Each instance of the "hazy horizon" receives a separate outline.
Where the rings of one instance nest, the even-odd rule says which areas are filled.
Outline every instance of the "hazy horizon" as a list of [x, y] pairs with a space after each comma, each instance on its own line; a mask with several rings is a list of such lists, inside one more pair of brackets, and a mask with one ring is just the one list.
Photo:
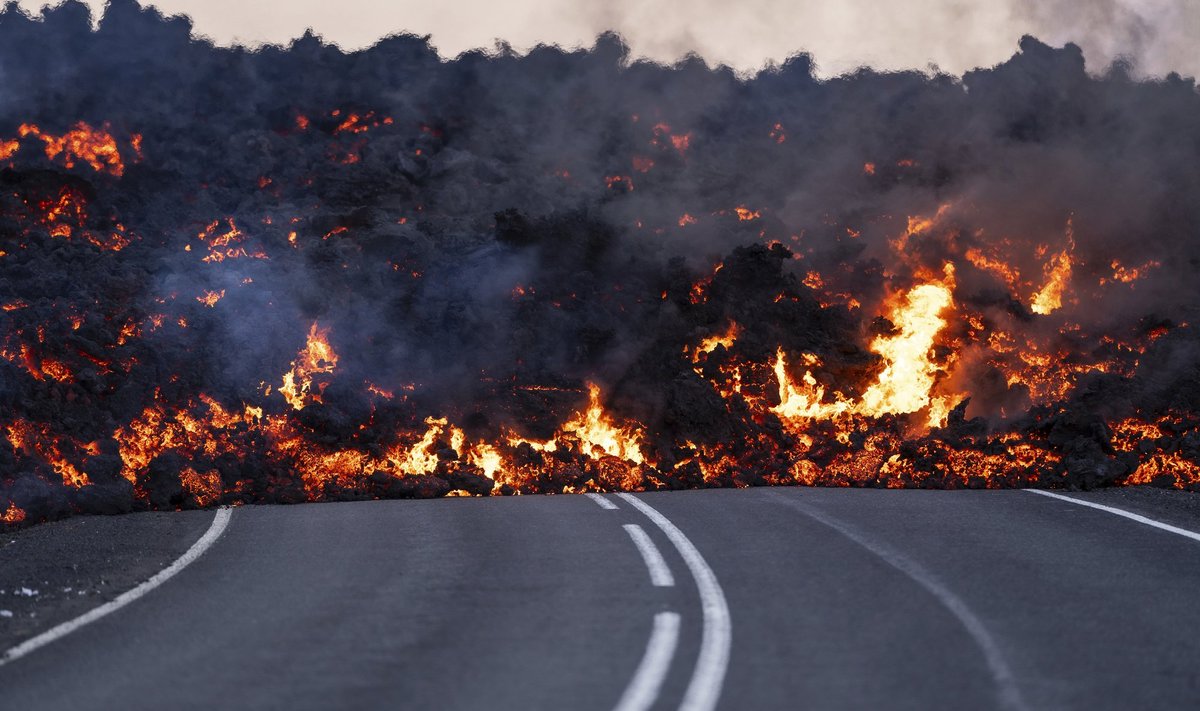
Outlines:
[[[820, 76], [835, 76], [865, 65], [881, 70], [937, 69], [955, 74], [1000, 63], [1016, 52], [1019, 38], [1028, 33], [1056, 47], [1070, 41], [1082, 47], [1091, 72], [1101, 71], [1122, 56], [1133, 62], [1138, 76], [1161, 76], [1173, 71], [1190, 76], [1200, 75], [1200, 56], [1191, 49], [1200, 37], [1200, 4], [1182, 0], [1099, 0], [1081, 6], [1068, 0], [1005, 0], [981, 3], [961, 0], [928, 0], [879, 8], [867, 0], [848, 0], [836, 3], [749, 0], [732, 7], [716, 0], [617, 0], [598, 7], [548, 0], [517, 0], [501, 5], [465, 0], [435, 4], [405, 1], [347, 0], [335, 5], [317, 0], [265, 0], [251, 4], [229, 0], [159, 0], [148, 3], [167, 15], [186, 14], [193, 19], [195, 33], [222, 45], [286, 44], [309, 29], [348, 51], [370, 46], [386, 35], [404, 32], [428, 36], [443, 57], [450, 58], [472, 49], [492, 49], [500, 39], [522, 52], [540, 44], [589, 48], [600, 33], [615, 30], [629, 43], [633, 56], [671, 63], [693, 51], [712, 65], [725, 64], [741, 72], [752, 72], [802, 51], [812, 54]], [[49, 2], [22, 0], [17, 4], [33, 14]], [[98, 18], [105, 0], [84, 0]]]

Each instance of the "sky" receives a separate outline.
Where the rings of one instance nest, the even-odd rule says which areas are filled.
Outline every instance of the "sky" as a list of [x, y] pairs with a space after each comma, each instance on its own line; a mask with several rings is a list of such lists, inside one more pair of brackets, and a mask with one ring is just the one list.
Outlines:
[[[820, 76], [837, 75], [866, 64], [881, 70], [938, 68], [954, 74], [999, 63], [1015, 53], [1019, 37], [1027, 33], [1055, 46], [1071, 41], [1083, 47], [1089, 70], [1100, 73], [1118, 56], [1133, 60], [1137, 75], [1161, 76], [1173, 70], [1188, 76], [1200, 75], [1200, 53], [1192, 49], [1200, 40], [1200, 0], [736, 0], [338, 0], [157, 0], [152, 3], [166, 14], [189, 14], [197, 32], [221, 44], [286, 43], [309, 28], [347, 50], [370, 46], [382, 36], [402, 31], [429, 36], [444, 58], [475, 48], [491, 48], [501, 38], [520, 51], [541, 43], [589, 47], [598, 33], [613, 29], [625, 37], [635, 55], [669, 63], [692, 51], [714, 64], [723, 63], [743, 72], [752, 72], [802, 50], [814, 55]], [[24, 8], [36, 11], [45, 1], [20, 0]], [[86, 0], [98, 14], [104, 0]]]

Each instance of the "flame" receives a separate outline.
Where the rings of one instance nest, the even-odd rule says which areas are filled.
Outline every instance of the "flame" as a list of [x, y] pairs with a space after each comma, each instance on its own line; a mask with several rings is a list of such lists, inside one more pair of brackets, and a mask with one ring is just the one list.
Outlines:
[[647, 461], [641, 449], [643, 433], [639, 425], [619, 425], [605, 412], [601, 400], [601, 391], [598, 385], [589, 382], [587, 386], [589, 397], [587, 408], [577, 412], [559, 428], [555, 438], [542, 442], [526, 439], [511, 433], [507, 436], [507, 444], [513, 448], [526, 445], [539, 452], [558, 452], [562, 444], [559, 440], [578, 440], [580, 453], [594, 460], [612, 457], [634, 464], [641, 464]]
[[[369, 111], [364, 114], [351, 112], [333, 131], [334, 135], [345, 133], [354, 134], [360, 134], [382, 125], [391, 125], [394, 120], [390, 117], [378, 119], [373, 111]], [[336, 118], [341, 114], [341, 110], [334, 110], [331, 115]], [[307, 120], [304, 120], [303, 128], [307, 128]]]
[[1030, 308], [1035, 314], [1046, 315], [1051, 314], [1062, 306], [1062, 297], [1066, 290], [1072, 274], [1072, 254], [1075, 245], [1072, 221], [1068, 218], [1067, 229], [1067, 247], [1062, 251], [1056, 254], [1045, 266], [1046, 281], [1043, 287], [1036, 293], [1031, 302]]
[[333, 372], [338, 362], [338, 356], [327, 340], [329, 329], [320, 329], [315, 321], [308, 332], [306, 346], [292, 363], [291, 370], [283, 375], [283, 383], [277, 390], [295, 410], [301, 410], [311, 402], [321, 402], [321, 395], [328, 383], [319, 383], [313, 393], [313, 376], [319, 374], [328, 374]]
[[366, 385], [368, 392], [379, 397], [390, 400], [395, 397], [394, 391], [388, 390], [382, 387], [368, 381]]
[[[875, 337], [869, 347], [883, 359], [884, 368], [858, 401], [852, 401], [838, 392], [828, 401], [826, 390], [808, 369], [798, 383], [789, 376], [784, 350], [778, 348], [773, 368], [778, 388], [779, 404], [769, 409], [796, 430], [804, 430], [812, 420], [828, 420], [852, 414], [875, 418], [890, 414], [908, 414], [930, 407], [928, 422], [932, 426], [942, 425], [951, 409], [961, 401], [961, 396], [931, 397], [937, 374], [942, 371], [930, 358], [936, 337], [946, 325], [943, 313], [953, 305], [954, 272], [952, 264], [946, 263], [943, 278], [919, 285], [897, 297], [889, 312], [889, 320], [896, 324], [897, 333]], [[814, 366], [820, 363], [816, 356], [805, 354], [806, 365]]]
[[891, 311], [889, 318], [900, 330], [896, 335], [877, 336], [868, 347], [882, 357], [885, 365], [876, 382], [863, 393], [861, 409], [866, 414], [877, 417], [886, 414], [903, 414], [915, 412], [929, 404], [931, 391], [938, 369], [929, 356], [937, 335], [947, 324], [942, 314], [953, 305], [954, 270], [951, 263], [944, 265], [944, 279], [920, 285], [907, 292]]
[[899, 254], [907, 250], [908, 243], [911, 238], [930, 232], [941, 223], [952, 206], [949, 202], [940, 205], [933, 216], [925, 216], [917, 215], [908, 217], [905, 232], [892, 241], [892, 246]]
[[965, 254], [966, 259], [974, 266], [979, 269], [993, 274], [1003, 280], [1013, 294], [1017, 291], [1020, 284], [1020, 276], [1017, 270], [994, 256], [989, 256], [979, 249], [970, 247]]
[[691, 286], [689, 290], [689, 302], [694, 305], [707, 302], [708, 296], [708, 290], [713, 280], [716, 276], [723, 268], [723, 263], [717, 263], [714, 267], [710, 275], [700, 279]]
[[[806, 370], [800, 384], [793, 382], [788, 373], [784, 351], [781, 347], [777, 351], [773, 369], [779, 388], [779, 404], [771, 409], [780, 419], [793, 425], [816, 419], [829, 419], [853, 411], [856, 405], [838, 394], [833, 402], [825, 402], [825, 388], [820, 386], [810, 370]], [[820, 362], [813, 357], [808, 361], [811, 366]]]
[[[824, 278], [819, 272], [811, 270], [806, 272], [802, 280], [803, 284], [817, 293], [818, 301], [824, 309], [834, 305], [843, 305], [851, 309], [861, 309], [861, 304], [851, 293], [843, 291], [835, 291], [829, 288]], [[782, 294], [776, 298], [776, 302], [783, 300], [786, 296]]]
[[197, 506], [206, 507], [214, 504], [219, 500], [223, 490], [223, 485], [219, 473], [215, 470], [210, 470], [202, 473], [191, 467], [186, 467], [180, 473], [180, 482], [184, 489], [191, 495]]
[[1200, 483], [1200, 465], [1188, 459], [1180, 451], [1172, 451], [1161, 446], [1159, 441], [1170, 442], [1167, 430], [1179, 430], [1181, 424], [1176, 416], [1169, 415], [1157, 422], [1149, 422], [1137, 417], [1124, 418], [1112, 424], [1112, 445], [1116, 451], [1138, 454], [1138, 466], [1122, 483], [1128, 485], [1167, 485], [1177, 488], [1184, 488]]
[[1139, 280], [1145, 276], [1148, 271], [1155, 269], [1161, 266], [1161, 262], [1154, 260], [1148, 261], [1141, 265], [1136, 267], [1131, 267], [1123, 265], [1119, 260], [1112, 260], [1110, 267], [1112, 271], [1112, 277], [1102, 277], [1099, 282], [1102, 286], [1109, 283], [1118, 283], [1131, 284]]
[[727, 349], [732, 348], [737, 338], [741, 334], [741, 329], [736, 322], [731, 322], [723, 332], [705, 337], [701, 340], [700, 344], [693, 349], [691, 354], [692, 362], [696, 363], [700, 362], [702, 356], [710, 353], [715, 350], [718, 346], [723, 346]]
[[735, 208], [739, 221], [749, 221], [757, 219], [761, 216], [760, 211], [752, 210], [744, 206], [739, 206]]
[[[420, 439], [408, 448], [395, 447], [387, 453], [386, 458], [396, 473], [413, 476], [433, 473], [437, 469], [439, 458], [434, 446], [439, 437], [449, 428], [447, 418], [428, 418], [424, 419], [427, 429]], [[462, 432], [456, 428], [449, 426], [452, 437], [460, 442], [456, 450], [461, 448]]]
[[504, 469], [503, 457], [495, 446], [485, 443], [481, 443], [474, 446], [469, 453], [469, 461], [481, 470], [486, 477], [495, 480], [497, 475], [503, 473]]
[[219, 263], [229, 259], [247, 258], [258, 259], [268, 259], [267, 255], [260, 249], [253, 252], [248, 251], [245, 242], [246, 237], [233, 218], [224, 218], [225, 227], [222, 227], [222, 220], [215, 220], [207, 225], [197, 236], [208, 248], [208, 254], [200, 260], [205, 263]]
[[[58, 136], [42, 132], [38, 125], [24, 124], [19, 127], [19, 135], [23, 138], [30, 136], [43, 141], [46, 155], [51, 161], [61, 157], [64, 166], [69, 169], [74, 168], [77, 160], [84, 162], [97, 172], [107, 172], [116, 177], [124, 176], [125, 168], [115, 139], [108, 131], [109, 127], [106, 123], [101, 129], [95, 129], [83, 122], [79, 122], [65, 134]], [[11, 143], [5, 145], [11, 147]]]
[[223, 289], [219, 291], [206, 290], [202, 296], [195, 297], [197, 301], [206, 306], [212, 308], [225, 296], [225, 290]]
[[963, 394], [953, 394], [949, 395], [944, 395], [932, 396], [930, 399], [927, 425], [931, 428], [944, 427], [947, 423], [951, 412], [962, 402], [965, 397]]
[[[70, 441], [65, 438], [60, 438], [52, 433], [49, 426], [44, 424], [36, 424], [25, 420], [17, 419], [6, 426], [6, 437], [15, 452], [19, 454], [35, 453], [51, 466], [54, 472], [60, 476], [64, 485], [73, 488], [79, 488], [90, 484], [90, 478], [65, 456], [61, 450], [62, 445]], [[73, 442], [69, 442], [77, 449], [87, 451], [88, 448]]]
[[[230, 437], [239, 430], [258, 426], [263, 418], [262, 408], [245, 406], [240, 413], [228, 410], [213, 398], [202, 394], [198, 401], [207, 411], [197, 415], [200, 406], [191, 401], [179, 407], [168, 407], [162, 403], [160, 392], [156, 391], [153, 402], [146, 406], [141, 414], [127, 425], [117, 428], [113, 434], [123, 466], [121, 475], [135, 486], [156, 457], [166, 452], [177, 452], [191, 459], [198, 457], [214, 457], [239, 450]], [[192, 494], [201, 493], [209, 489], [198, 489]]]
[[575, 435], [581, 442], [583, 453], [595, 459], [608, 455], [638, 464], [645, 462], [640, 443], [643, 435], [637, 427], [618, 427], [604, 410], [600, 399], [601, 392], [599, 386], [593, 383], [588, 383], [589, 402], [587, 408], [561, 427], [562, 432]]
[[17, 507], [15, 503], [10, 501], [8, 506], [4, 513], [0, 517], [0, 522], [9, 525], [15, 525], [23, 522], [26, 518], [26, 512], [20, 508]]

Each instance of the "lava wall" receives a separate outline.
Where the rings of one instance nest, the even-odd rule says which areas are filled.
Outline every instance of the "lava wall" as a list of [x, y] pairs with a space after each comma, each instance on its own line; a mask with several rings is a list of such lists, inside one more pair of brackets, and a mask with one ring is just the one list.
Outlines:
[[399, 34], [352, 54], [307, 35], [286, 47], [220, 48], [192, 35], [189, 22], [118, 0], [94, 26], [86, 6], [71, 1], [31, 18], [11, 4], [0, 13], [0, 433], [0, 520], [11, 526], [79, 512], [352, 498], [793, 484], [869, 486], [1095, 486], [1136, 482], [1192, 488], [1200, 481], [1195, 275], [1200, 224], [1200, 98], [1191, 79], [1134, 80], [1123, 64], [1089, 75], [1078, 47], [1051, 48], [1027, 37], [1009, 62], [961, 76], [863, 71], [820, 82], [806, 54], [747, 78], [692, 57], [670, 67], [631, 59], [619, 36], [601, 35], [592, 49], [474, 52], [443, 61], [425, 38]]

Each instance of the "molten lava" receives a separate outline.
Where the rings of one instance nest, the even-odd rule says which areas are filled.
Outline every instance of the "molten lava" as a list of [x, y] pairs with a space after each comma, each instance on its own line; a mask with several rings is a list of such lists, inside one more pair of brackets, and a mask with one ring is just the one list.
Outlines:
[[179, 25], [114, 3], [98, 28], [69, 12], [31, 20], [13, 6], [0, 11], [0, 71], [6, 90], [0, 125], [0, 523], [21, 526], [76, 513], [324, 500], [789, 485], [909, 487], [1088, 487], [1138, 483], [1200, 490], [1200, 334], [1195, 327], [1195, 157], [1177, 147], [1194, 144], [1200, 98], [1186, 80], [1136, 81], [1120, 72], [1086, 72], [1076, 52], [1025, 40], [1012, 61], [956, 79], [868, 71], [821, 82], [801, 58], [751, 77], [688, 62], [670, 68], [636, 62], [608, 36], [593, 50], [471, 53], [446, 61], [422, 38], [399, 34], [367, 50], [345, 53], [310, 36], [288, 48], [233, 50], [180, 36]]

